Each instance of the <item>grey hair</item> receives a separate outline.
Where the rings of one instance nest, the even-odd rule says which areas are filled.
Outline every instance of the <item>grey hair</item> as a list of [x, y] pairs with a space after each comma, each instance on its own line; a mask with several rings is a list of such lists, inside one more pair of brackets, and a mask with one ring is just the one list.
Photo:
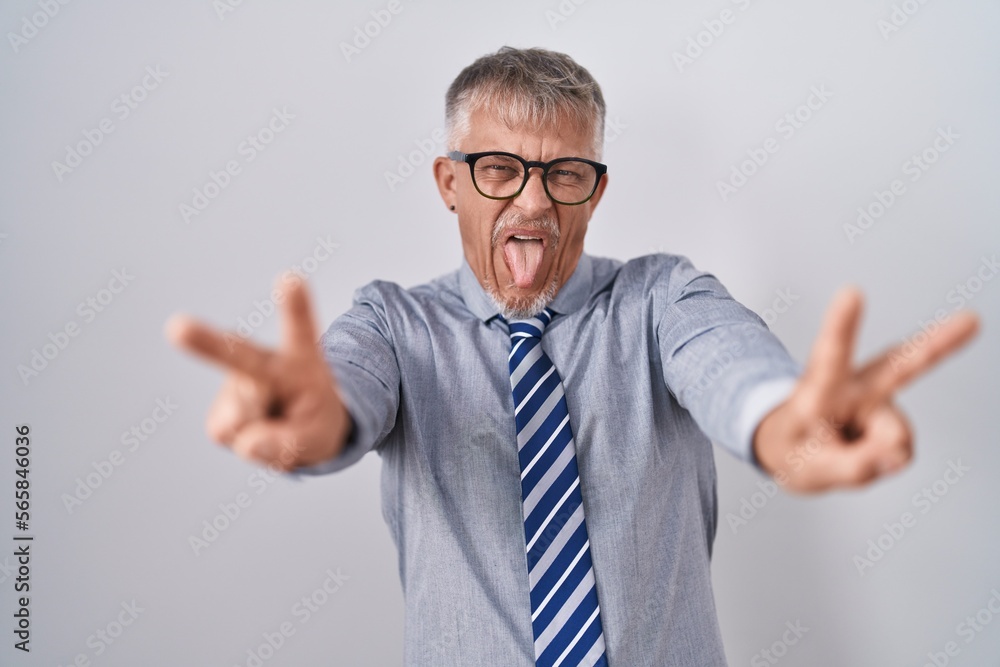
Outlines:
[[539, 48], [521, 49], [505, 46], [495, 53], [482, 56], [462, 71], [447, 90], [445, 116], [449, 150], [455, 150], [470, 130], [470, 116], [475, 110], [484, 109], [509, 128], [526, 127], [535, 130], [555, 126], [567, 115], [573, 122], [592, 129], [594, 135], [592, 149], [597, 160], [602, 159], [606, 106], [600, 87], [588, 71], [567, 55]]

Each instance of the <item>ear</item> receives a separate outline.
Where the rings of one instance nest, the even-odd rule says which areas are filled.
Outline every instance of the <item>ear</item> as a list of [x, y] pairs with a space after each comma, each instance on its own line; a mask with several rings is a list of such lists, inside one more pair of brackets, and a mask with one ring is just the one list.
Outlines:
[[433, 164], [434, 177], [438, 187], [440, 195], [446, 207], [456, 206], [458, 197], [457, 188], [457, 180], [454, 167], [454, 161], [446, 157], [437, 157]]

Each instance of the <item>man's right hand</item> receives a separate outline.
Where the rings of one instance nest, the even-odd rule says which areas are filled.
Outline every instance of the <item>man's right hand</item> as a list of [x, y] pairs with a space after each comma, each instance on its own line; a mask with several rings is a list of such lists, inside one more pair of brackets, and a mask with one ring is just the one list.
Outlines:
[[282, 322], [282, 340], [278, 350], [265, 349], [233, 334], [223, 333], [183, 315], [175, 315], [167, 322], [166, 335], [172, 343], [223, 367], [229, 372], [208, 416], [206, 426], [209, 435], [244, 458], [286, 470], [316, 464], [331, 459], [341, 451], [351, 429], [351, 418], [338, 393], [335, 381], [317, 343], [317, 330], [306, 286], [300, 278], [288, 274], [280, 281]]

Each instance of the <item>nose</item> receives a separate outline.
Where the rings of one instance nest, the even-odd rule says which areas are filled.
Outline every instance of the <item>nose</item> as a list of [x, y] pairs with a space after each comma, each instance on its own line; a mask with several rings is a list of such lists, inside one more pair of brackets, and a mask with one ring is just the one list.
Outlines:
[[532, 219], [539, 217], [552, 208], [553, 203], [546, 193], [542, 180], [542, 170], [538, 167], [530, 167], [528, 180], [520, 194], [514, 200], [515, 205], [522, 210], [527, 217]]

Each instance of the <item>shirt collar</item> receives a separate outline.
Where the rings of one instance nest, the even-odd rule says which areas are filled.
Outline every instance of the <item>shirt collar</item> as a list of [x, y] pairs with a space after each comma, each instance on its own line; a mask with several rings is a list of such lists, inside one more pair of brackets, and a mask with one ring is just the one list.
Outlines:
[[[588, 254], [582, 253], [575, 269], [569, 278], [564, 283], [549, 306], [554, 311], [561, 314], [569, 314], [581, 308], [591, 292], [593, 280], [593, 270], [591, 258]], [[483, 289], [467, 261], [463, 258], [462, 266], [459, 271], [459, 285], [462, 297], [467, 308], [485, 323], [497, 316], [499, 312]]]

